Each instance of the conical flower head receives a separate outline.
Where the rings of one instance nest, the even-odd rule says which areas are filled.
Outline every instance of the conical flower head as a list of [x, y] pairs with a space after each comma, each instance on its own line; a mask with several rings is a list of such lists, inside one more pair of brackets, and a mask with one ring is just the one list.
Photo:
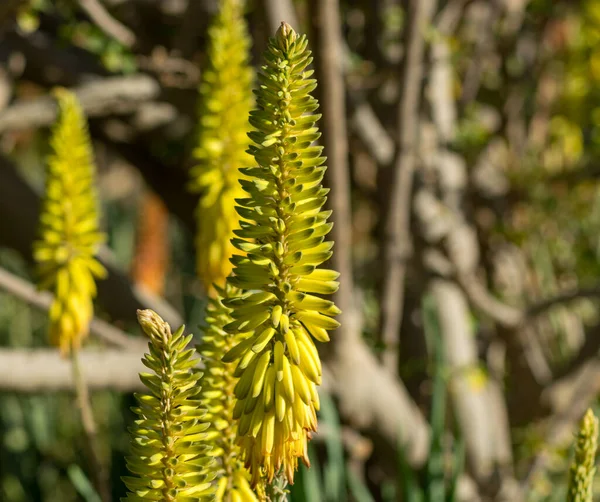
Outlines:
[[234, 390], [237, 401], [233, 415], [239, 419], [238, 434], [253, 481], [257, 482], [262, 466], [269, 481], [282, 468], [291, 483], [299, 456], [308, 464], [307, 443], [311, 432], [316, 430], [316, 412], [319, 402], [316, 386], [321, 383], [321, 363], [314, 341], [329, 341], [328, 331], [340, 325], [332, 318], [340, 312], [334, 304], [318, 295], [333, 294], [337, 289], [337, 272], [316, 268], [331, 257], [333, 243], [325, 240], [332, 224], [326, 222], [331, 212], [322, 210], [328, 191], [321, 186], [324, 170], [321, 147], [313, 145], [320, 135], [315, 124], [319, 116], [313, 114], [319, 105], [311, 93], [317, 85], [307, 68], [312, 61], [305, 36], [298, 36], [288, 24], [282, 24], [275, 37], [269, 42], [256, 93], [257, 108], [251, 112], [250, 123], [256, 129], [248, 135], [254, 141], [249, 149], [258, 166], [242, 169], [249, 179], [240, 181], [248, 197], [238, 199], [237, 211], [244, 220], [232, 243], [247, 256], [233, 256], [234, 271], [229, 283], [247, 292], [240, 297], [226, 301], [234, 321], [224, 328], [231, 333], [249, 332], [248, 336], [225, 355], [225, 362], [237, 361], [236, 375], [240, 378]]
[[197, 210], [198, 229], [196, 238], [197, 264], [198, 273], [211, 296], [215, 294], [213, 283], [222, 288], [232, 268], [229, 258], [237, 251], [230, 243], [234, 229], [239, 228], [239, 218], [234, 208], [234, 199], [244, 195], [238, 182], [240, 175], [239, 168], [250, 164], [252, 158], [246, 153], [249, 143], [246, 133], [249, 129], [248, 116], [253, 104], [252, 86], [253, 72], [248, 62], [250, 40], [243, 15], [243, 0], [222, 0], [220, 9], [209, 30], [208, 59], [200, 87], [199, 136], [194, 155], [198, 163], [190, 172], [192, 190], [201, 194]]
[[132, 436], [131, 456], [127, 458], [127, 468], [135, 476], [123, 478], [129, 492], [124, 501], [158, 501], [181, 502], [193, 500], [214, 500], [209, 467], [212, 461], [206, 430], [209, 426], [204, 417], [206, 412], [199, 399], [200, 388], [198, 381], [202, 374], [196, 369], [197, 359], [193, 358], [195, 350], [186, 348], [193, 335], [185, 336], [183, 325], [174, 334], [167, 323], [151, 310], [138, 311], [138, 320], [144, 332], [149, 338], [149, 353], [144, 356], [143, 362], [152, 373], [141, 373], [140, 377], [149, 392], [135, 395], [139, 406], [133, 409], [138, 417], [130, 431]]
[[50, 310], [50, 342], [60, 348], [63, 354], [80, 345], [82, 339], [87, 335], [89, 322], [93, 316], [93, 299], [96, 294], [95, 278], [102, 278], [105, 274], [104, 268], [94, 257], [100, 243], [105, 239], [98, 229], [97, 199], [94, 187], [95, 179], [95, 169], [90, 141], [85, 117], [75, 95], [64, 89], [54, 91], [59, 107], [59, 117], [52, 131], [51, 144], [52, 152], [47, 163], [46, 185], [40, 219], [39, 238], [34, 244], [34, 257], [38, 265], [39, 288], [51, 290], [56, 296]]
[[597, 448], [598, 428], [598, 420], [593, 413], [591, 409], [588, 409], [582, 420], [575, 448], [575, 457], [570, 470], [567, 502], [592, 502], [593, 498], [592, 487], [594, 475], [596, 470], [595, 465], [595, 457]]
[[240, 341], [244, 334], [231, 335], [222, 328], [234, 320], [230, 317], [230, 309], [223, 305], [223, 301], [238, 296], [238, 291], [229, 285], [225, 289], [215, 288], [218, 296], [210, 299], [207, 309], [206, 323], [201, 344], [198, 349], [205, 367], [204, 374], [200, 381], [202, 388], [199, 398], [207, 409], [206, 421], [210, 424], [207, 441], [212, 445], [212, 454], [215, 460], [210, 469], [215, 475], [216, 501], [225, 501], [234, 500], [242, 502], [257, 502], [258, 498], [250, 487], [250, 477], [243, 463], [240, 446], [236, 443], [237, 423], [233, 418], [233, 413], [235, 402], [233, 391], [237, 380], [234, 376], [235, 365], [222, 362], [222, 356]]

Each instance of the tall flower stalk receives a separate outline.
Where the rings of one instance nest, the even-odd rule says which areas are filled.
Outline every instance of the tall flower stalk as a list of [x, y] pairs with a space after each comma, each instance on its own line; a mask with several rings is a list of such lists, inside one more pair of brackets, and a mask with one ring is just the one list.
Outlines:
[[140, 310], [138, 314], [138, 320], [144, 332], [149, 337], [148, 352], [142, 361], [153, 373], [140, 373], [140, 378], [148, 390], [146, 394], [137, 394], [138, 407], [133, 410], [139, 416], [131, 430], [132, 440], [131, 456], [127, 458], [127, 467], [134, 476], [123, 478], [129, 492], [124, 500], [135, 502], [144, 501], [185, 502], [193, 500], [208, 501], [214, 499], [208, 467], [212, 461], [210, 446], [207, 442], [207, 430], [209, 426], [204, 417], [206, 411], [198, 397], [201, 391], [198, 381], [202, 374], [196, 367], [197, 363], [193, 349], [186, 349], [193, 335], [184, 336], [184, 325], [173, 333], [167, 323], [152, 310]]
[[224, 331], [223, 327], [231, 322], [230, 309], [223, 304], [227, 299], [237, 297], [239, 291], [227, 285], [225, 289], [215, 289], [219, 296], [210, 299], [207, 309], [206, 324], [201, 345], [197, 346], [205, 367], [204, 375], [201, 380], [202, 388], [200, 399], [208, 411], [205, 420], [210, 423], [208, 440], [213, 447], [215, 462], [210, 469], [215, 473], [216, 495], [216, 502], [225, 501], [256, 502], [258, 498], [249, 485], [250, 478], [243, 462], [240, 447], [236, 442], [237, 430], [237, 422], [232, 418], [235, 401], [233, 390], [237, 381], [233, 374], [234, 366], [223, 362], [221, 357], [239, 341], [243, 334], [232, 335]]
[[209, 294], [213, 296], [217, 293], [213, 286], [222, 287], [232, 268], [229, 258], [236, 250], [230, 243], [235, 228], [239, 228], [234, 199], [244, 195], [238, 182], [240, 175], [239, 168], [250, 164], [252, 159], [246, 152], [248, 145], [248, 115], [253, 105], [252, 85], [253, 73], [248, 61], [250, 40], [243, 14], [244, 1], [240, 0], [222, 0], [220, 9], [209, 30], [208, 59], [200, 87], [199, 133], [198, 142], [194, 155], [198, 163], [190, 172], [192, 190], [201, 194], [197, 210], [198, 229], [196, 238], [197, 270]]
[[40, 218], [39, 236], [34, 245], [33, 254], [36, 262], [40, 288], [50, 290], [54, 297], [49, 313], [49, 338], [52, 345], [58, 346], [63, 356], [70, 355], [77, 399], [86, 440], [87, 451], [96, 488], [104, 501], [110, 500], [110, 489], [108, 485], [108, 476], [100, 457], [97, 431], [88, 390], [79, 362], [78, 354], [82, 341], [88, 334], [90, 322], [93, 316], [93, 299], [96, 294], [95, 279], [106, 276], [105, 268], [94, 258], [98, 247], [104, 239], [104, 234], [99, 231], [97, 199], [94, 187], [95, 177], [95, 168], [86, 119], [75, 95], [66, 89], [56, 89], [54, 93], [58, 103], [59, 113], [58, 120], [53, 128], [50, 142], [52, 152], [47, 163], [46, 183]]
[[223, 328], [242, 339], [222, 358], [226, 362], [237, 362], [235, 374], [239, 379], [234, 389], [236, 400], [233, 417], [238, 419], [238, 440], [255, 485], [263, 473], [270, 482], [280, 470], [292, 483], [299, 457], [308, 465], [307, 443], [317, 426], [316, 410], [320, 407], [317, 387], [321, 382], [321, 363], [314, 341], [329, 341], [328, 331], [337, 328], [339, 323], [332, 318], [341, 312], [333, 303], [318, 296], [332, 294], [338, 289], [338, 272], [316, 268], [331, 257], [333, 243], [324, 241], [333, 224], [326, 222], [331, 212], [322, 210], [328, 190], [321, 185], [325, 168], [322, 147], [312, 144], [321, 136], [315, 124], [319, 116], [312, 113], [319, 107], [311, 93], [317, 85], [307, 68], [312, 60], [305, 35], [300, 36], [284, 22], [268, 45], [256, 95], [257, 108], [250, 113], [250, 124], [256, 129], [248, 134], [253, 143], [249, 149], [258, 166], [240, 169], [248, 178], [239, 182], [248, 196], [238, 199], [236, 210], [243, 219], [231, 243], [245, 254], [232, 257], [234, 268], [229, 284], [246, 292], [241, 296], [223, 301], [230, 308], [233, 321]]

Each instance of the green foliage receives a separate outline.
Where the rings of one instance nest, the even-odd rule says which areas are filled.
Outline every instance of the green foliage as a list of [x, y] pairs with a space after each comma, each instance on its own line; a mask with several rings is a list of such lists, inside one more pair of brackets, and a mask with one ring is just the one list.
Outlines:
[[238, 434], [253, 481], [257, 483], [263, 470], [269, 482], [281, 468], [292, 483], [299, 456], [308, 464], [307, 442], [311, 431], [316, 431], [316, 414], [319, 404], [316, 388], [321, 382], [321, 363], [312, 337], [321, 342], [329, 341], [328, 331], [340, 325], [332, 317], [340, 312], [334, 304], [313, 294], [331, 294], [337, 290], [337, 272], [316, 268], [331, 257], [332, 242], [323, 241], [332, 226], [326, 221], [331, 212], [322, 210], [328, 191], [321, 186], [324, 170], [322, 148], [311, 144], [321, 136], [315, 124], [319, 116], [312, 114], [319, 106], [311, 94], [317, 84], [306, 69], [312, 60], [305, 36], [298, 36], [290, 26], [284, 23], [270, 42], [264, 56], [266, 63], [259, 75], [260, 86], [256, 92], [258, 109], [251, 111], [250, 123], [256, 130], [248, 134], [254, 143], [249, 150], [259, 166], [240, 169], [249, 179], [239, 181], [249, 197], [238, 199], [236, 210], [243, 219], [232, 243], [248, 256], [235, 255], [231, 260], [235, 267], [229, 284], [249, 292], [224, 304], [235, 308], [231, 314], [235, 320], [224, 327], [227, 332], [246, 338], [224, 356], [226, 362], [239, 361], [234, 374], [240, 378], [235, 388], [236, 404], [233, 417], [239, 418]]
[[250, 40], [243, 14], [243, 0], [222, 0], [220, 10], [209, 30], [208, 60], [202, 74], [202, 82], [199, 89], [200, 95], [198, 146], [194, 151], [194, 156], [198, 163], [190, 172], [192, 190], [201, 195], [196, 214], [198, 225], [196, 240], [197, 266], [198, 273], [208, 291], [214, 296], [213, 283], [222, 288], [232, 268], [229, 258], [236, 252], [230, 241], [233, 236], [233, 230], [239, 228], [239, 218], [234, 208], [235, 199], [244, 196], [239, 183], [240, 167], [251, 165], [253, 159], [246, 153], [249, 143], [247, 133], [249, 129], [248, 116], [253, 104], [252, 88], [253, 72], [249, 64], [249, 52]]
[[290, 491], [291, 501], [330, 502], [347, 502], [351, 500], [358, 502], [374, 502], [365, 483], [351, 469], [350, 460], [345, 457], [340, 419], [333, 400], [327, 393], [320, 393], [321, 403], [321, 409], [319, 413], [319, 423], [326, 432], [324, 436], [325, 448], [320, 450], [314, 445], [309, 445], [310, 468], [301, 465], [294, 484]]
[[439, 328], [431, 298], [426, 298], [423, 303], [424, 323], [429, 344], [434, 356], [433, 392], [430, 418], [431, 434], [430, 450], [421, 482], [408, 465], [402, 447], [399, 448], [399, 475], [398, 479], [401, 484], [402, 501], [411, 502], [457, 502], [457, 481], [463, 470], [464, 456], [464, 445], [461, 440], [455, 445], [452, 457], [452, 467], [450, 471], [447, 467], [446, 458], [448, 454], [444, 445], [447, 390], [447, 383], [443, 371], [444, 357]]
[[208, 468], [212, 460], [212, 453], [207, 442], [207, 430], [209, 426], [204, 417], [206, 411], [199, 399], [201, 389], [198, 382], [202, 374], [196, 367], [193, 349], [186, 349], [193, 335], [184, 336], [184, 326], [180, 327], [175, 333], [171, 333], [170, 326], [151, 310], [138, 311], [138, 320], [144, 332], [149, 338], [149, 353], [144, 356], [143, 363], [154, 372], [140, 374], [141, 380], [148, 389], [148, 393], [135, 395], [139, 405], [134, 410], [138, 417], [132, 430], [132, 447], [131, 456], [127, 458], [127, 468], [136, 477], [127, 477], [123, 479], [129, 490], [126, 501], [160, 500], [166, 502], [185, 502], [195, 500], [212, 500], [212, 488]]
[[50, 311], [50, 342], [60, 348], [63, 354], [80, 345], [83, 338], [87, 335], [89, 322], [93, 316], [92, 300], [96, 294], [95, 278], [102, 278], [105, 274], [104, 268], [94, 257], [99, 245], [104, 239], [104, 234], [99, 231], [97, 200], [94, 186], [95, 180], [95, 170], [91, 145], [85, 118], [75, 95], [63, 88], [55, 91], [60, 111], [58, 120], [53, 129], [51, 141], [52, 154], [48, 160], [45, 192], [40, 219], [39, 238], [34, 244], [34, 257], [38, 265], [39, 283], [40, 288], [50, 290], [56, 295]]
[[209, 300], [202, 342], [197, 348], [202, 357], [205, 368], [203, 376], [199, 382], [202, 388], [199, 399], [208, 410], [204, 420], [210, 423], [207, 440], [212, 446], [212, 455], [216, 460], [210, 467], [210, 471], [215, 474], [216, 500], [258, 501], [257, 497], [252, 491], [249, 484], [249, 475], [243, 464], [240, 448], [236, 441], [237, 423], [233, 418], [233, 410], [235, 402], [233, 391], [237, 379], [233, 376], [234, 365], [224, 363], [220, 358], [235, 345], [239, 338], [228, 334], [223, 330], [224, 326], [231, 322], [230, 309], [224, 306], [222, 300], [238, 296], [238, 291], [228, 286], [223, 290], [216, 288], [218, 296]]
[[598, 427], [598, 419], [593, 413], [591, 409], [588, 409], [582, 420], [575, 447], [575, 456], [569, 472], [569, 477], [567, 502], [592, 502], [592, 484], [595, 472], [595, 457], [597, 449]]

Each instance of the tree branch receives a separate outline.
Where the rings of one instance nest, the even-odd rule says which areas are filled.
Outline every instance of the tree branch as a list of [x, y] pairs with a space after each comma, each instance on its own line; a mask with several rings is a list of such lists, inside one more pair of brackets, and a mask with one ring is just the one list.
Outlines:
[[[77, 96], [86, 115], [90, 117], [129, 114], [136, 111], [141, 103], [149, 102], [157, 98], [161, 91], [159, 84], [151, 77], [139, 74], [125, 77], [108, 77], [89, 82], [72, 89]], [[55, 100], [50, 96], [45, 96], [30, 100], [23, 100], [12, 105], [0, 113], [0, 134], [10, 130], [14, 130], [51, 125], [56, 120], [58, 111]]]
[[398, 354], [398, 339], [403, 313], [406, 269], [408, 260], [412, 252], [411, 245], [410, 217], [411, 213], [413, 177], [416, 163], [416, 149], [423, 74], [423, 61], [425, 50], [424, 30], [429, 26], [435, 10], [435, 0], [411, 0], [408, 9], [405, 33], [405, 54], [402, 67], [402, 84], [398, 114], [399, 148], [392, 177], [389, 208], [386, 216], [383, 258], [383, 284], [381, 298], [381, 340], [385, 347], [383, 358], [385, 367], [394, 374], [397, 372]]
[[[74, 385], [71, 365], [69, 359], [62, 358], [57, 349], [0, 349], [0, 391], [6, 391], [24, 393], [41, 393], [55, 391], [74, 390]], [[80, 354], [82, 372], [91, 390], [112, 390], [128, 392], [144, 388], [138, 374], [145, 369], [141, 361], [143, 351], [101, 350], [83, 349]]]
[[110, 15], [110, 14], [98, 0], [79, 0], [79, 4], [89, 17], [104, 33], [113, 38], [123, 45], [129, 48], [133, 47], [136, 42], [135, 34], [127, 27]]

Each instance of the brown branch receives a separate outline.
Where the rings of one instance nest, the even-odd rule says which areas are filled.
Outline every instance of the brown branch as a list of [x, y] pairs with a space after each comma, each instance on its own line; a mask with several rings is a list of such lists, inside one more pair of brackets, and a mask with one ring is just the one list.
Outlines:
[[525, 318], [525, 312], [519, 308], [511, 306], [494, 297], [476, 276], [468, 275], [458, 275], [457, 280], [474, 307], [488, 316], [501, 326], [513, 329], [522, 324]]
[[415, 171], [417, 134], [419, 127], [419, 115], [423, 74], [423, 61], [425, 50], [424, 31], [430, 23], [435, 9], [436, 0], [411, 0], [408, 9], [405, 33], [405, 56], [403, 61], [401, 90], [398, 119], [399, 142], [399, 150], [392, 176], [389, 210], [386, 216], [383, 267], [384, 274], [381, 301], [381, 339], [385, 346], [383, 358], [384, 364], [389, 371], [396, 373], [398, 358], [398, 339], [404, 307], [405, 278], [408, 259], [412, 253], [410, 223], [413, 177]]
[[372, 107], [364, 100], [358, 101], [352, 104], [352, 110], [350, 119], [350, 123], [354, 131], [361, 139], [370, 155], [374, 158], [379, 165], [384, 166], [389, 166], [393, 160], [395, 151], [395, 143], [379, 120]]
[[[41, 393], [55, 391], [74, 390], [71, 364], [69, 360], [61, 357], [57, 349], [0, 349], [0, 391], [6, 391], [24, 393]], [[81, 368], [90, 390], [112, 390], [126, 392], [143, 389], [143, 385], [139, 379], [139, 372], [145, 371], [141, 359], [144, 351], [102, 350], [85, 349], [80, 352]]]
[[[320, 92], [323, 117], [322, 122], [323, 142], [328, 160], [328, 169], [326, 173], [326, 185], [331, 188], [329, 199], [329, 206], [333, 211], [333, 220], [335, 224], [332, 231], [332, 240], [336, 243], [332, 263], [334, 269], [340, 273], [340, 288], [336, 295], [335, 301], [342, 310], [340, 321], [345, 327], [343, 331], [338, 329], [339, 334], [348, 333], [353, 329], [349, 324], [354, 317], [354, 286], [352, 264], [352, 220], [350, 196], [350, 180], [348, 160], [348, 148], [344, 80], [342, 62], [342, 44], [341, 21], [338, 0], [319, 0], [311, 4], [312, 18], [315, 24], [314, 42]], [[333, 336], [337, 343], [345, 343], [345, 336]]]
[[494, 297], [490, 291], [474, 276], [458, 275], [457, 280], [467, 295], [473, 306], [488, 316], [497, 323], [504, 327], [514, 329], [525, 324], [546, 313], [552, 308], [581, 298], [600, 298], [600, 286], [592, 286], [565, 291], [554, 296], [535, 303], [524, 309], [509, 305]]
[[[0, 289], [17, 297], [38, 309], [46, 311], [50, 308], [53, 298], [50, 293], [43, 291], [38, 291], [34, 285], [0, 267]], [[110, 324], [98, 318], [94, 318], [90, 324], [90, 333], [109, 344], [120, 348], [131, 350], [139, 350], [146, 345], [140, 338], [132, 337]]]
[[113, 38], [123, 45], [129, 48], [133, 47], [136, 42], [135, 34], [127, 27], [110, 15], [110, 14], [98, 0], [79, 0], [79, 4], [89, 17], [104, 33]]
[[[123, 77], [109, 77], [86, 83], [72, 89], [78, 97], [86, 115], [91, 117], [128, 114], [137, 110], [141, 103], [150, 102], [158, 97], [161, 91], [159, 84], [152, 78], [146, 75], [135, 75]], [[0, 134], [10, 130], [16, 130], [35, 127], [48, 126], [56, 120], [58, 111], [55, 99], [49, 96], [44, 96], [31, 100], [25, 100], [14, 104], [0, 113]]]

